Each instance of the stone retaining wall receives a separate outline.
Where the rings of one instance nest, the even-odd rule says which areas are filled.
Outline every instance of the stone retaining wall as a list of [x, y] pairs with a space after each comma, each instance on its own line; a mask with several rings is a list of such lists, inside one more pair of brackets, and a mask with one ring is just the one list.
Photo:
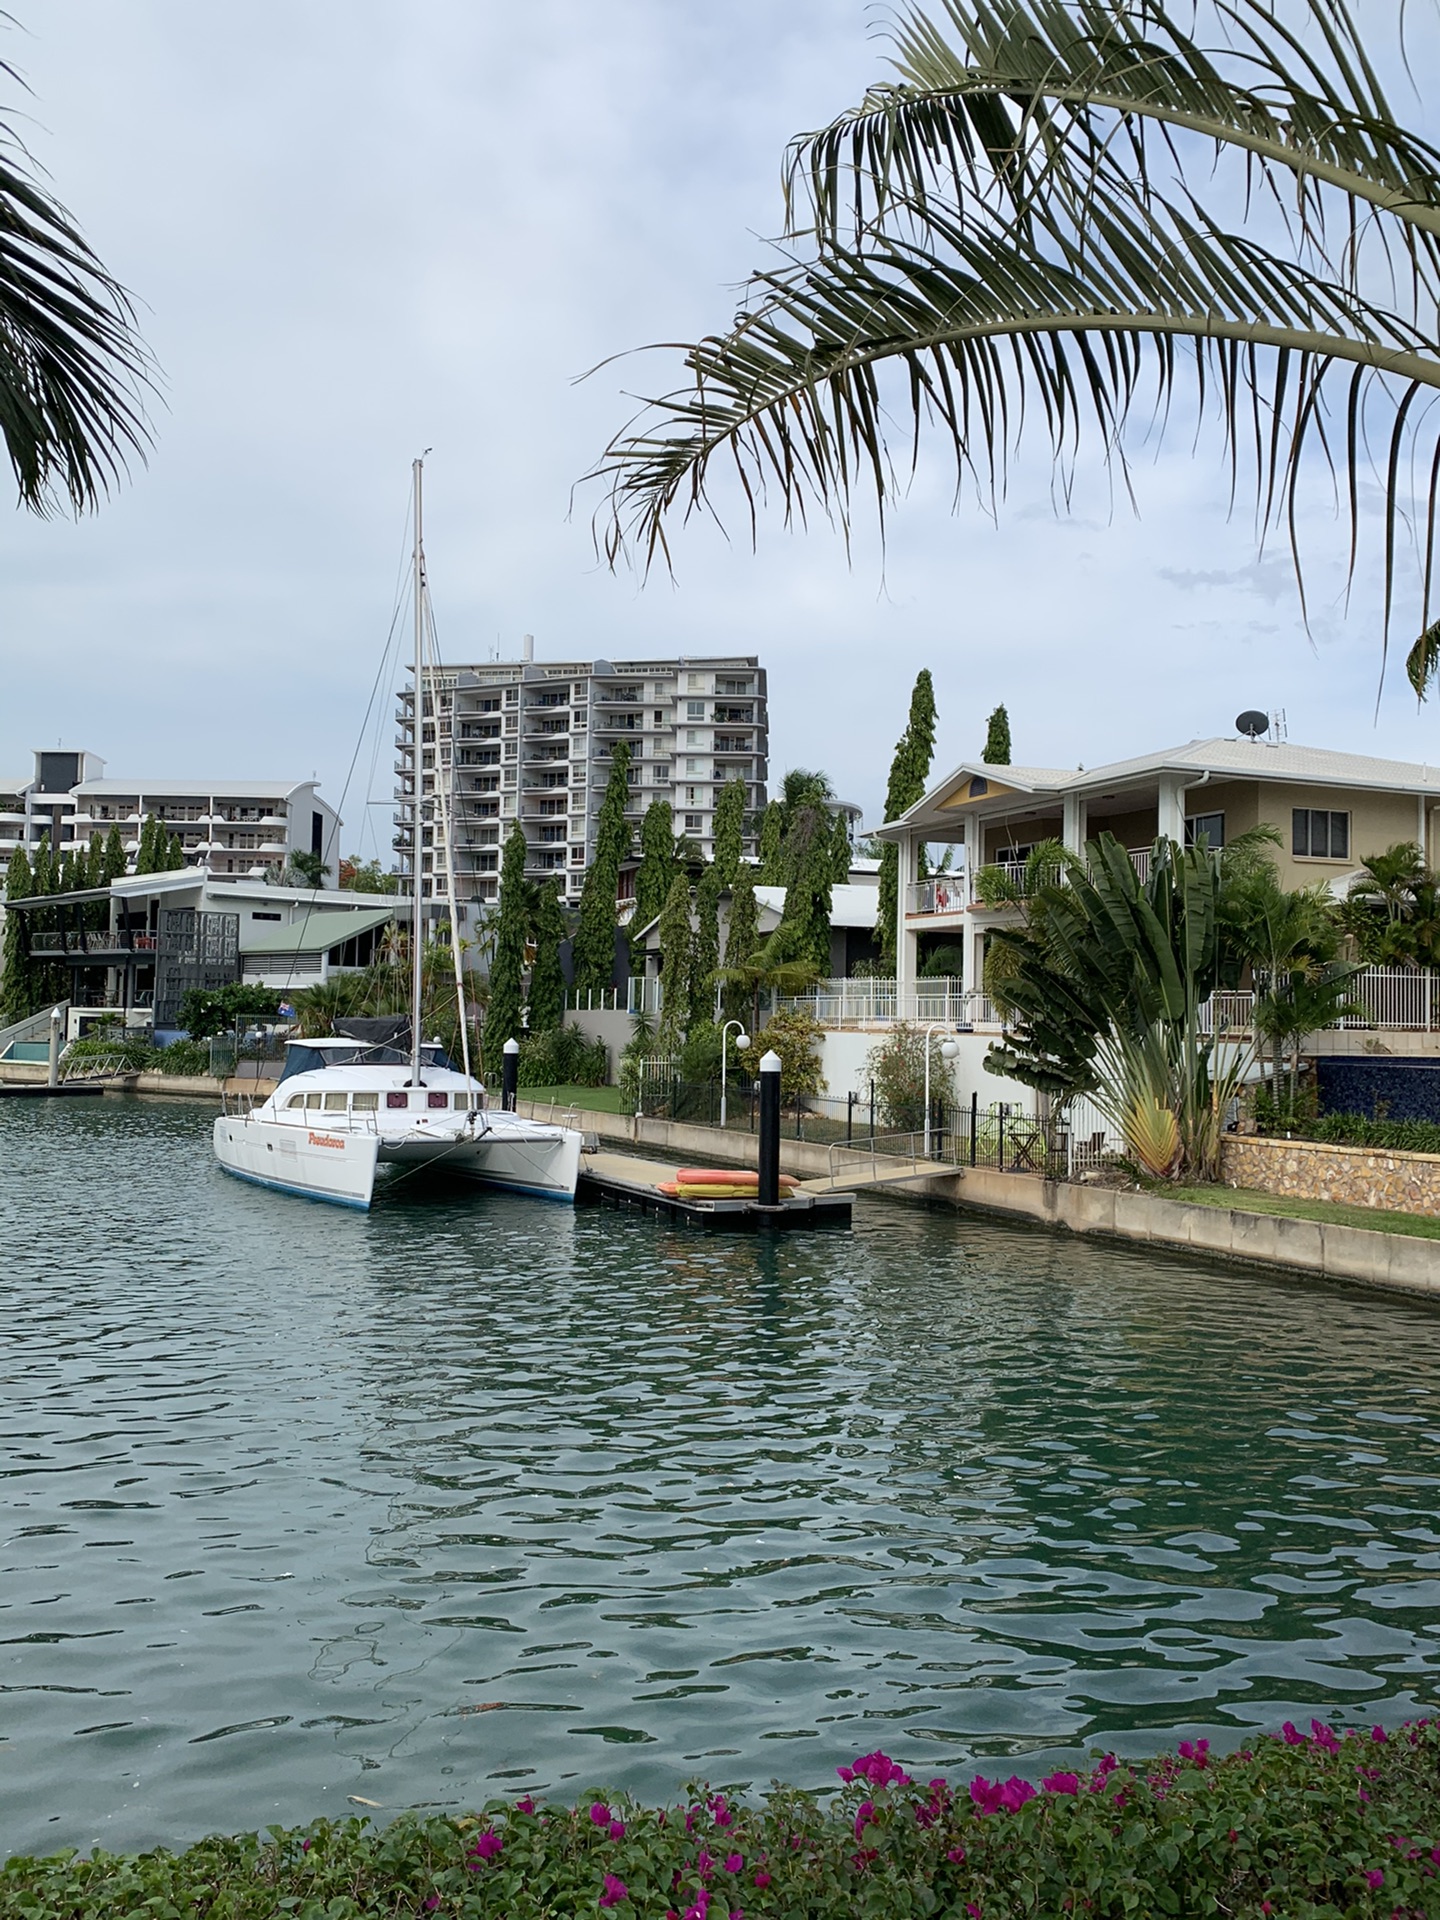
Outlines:
[[1231, 1186], [1285, 1196], [1440, 1218], [1440, 1155], [1426, 1154], [1265, 1137], [1230, 1136], [1222, 1144], [1222, 1179]]

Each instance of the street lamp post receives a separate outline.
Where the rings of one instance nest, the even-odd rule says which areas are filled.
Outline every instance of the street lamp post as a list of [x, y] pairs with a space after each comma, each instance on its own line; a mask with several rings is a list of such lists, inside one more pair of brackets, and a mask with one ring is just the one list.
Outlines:
[[750, 1040], [744, 1029], [744, 1023], [736, 1018], [723, 1023], [722, 1032], [722, 1070], [719, 1125], [723, 1130], [727, 1124], [727, 1102], [728, 1036], [733, 1027], [737, 1033], [737, 1051], [749, 1048]]
[[[924, 1128], [923, 1149], [925, 1158], [929, 1159], [931, 1148], [931, 1045], [933, 1036], [938, 1032], [949, 1031], [943, 1023], [930, 1026], [925, 1034], [924, 1088]], [[940, 1051], [943, 1059], [952, 1060], [959, 1054], [958, 1042], [948, 1038], [942, 1043]]]

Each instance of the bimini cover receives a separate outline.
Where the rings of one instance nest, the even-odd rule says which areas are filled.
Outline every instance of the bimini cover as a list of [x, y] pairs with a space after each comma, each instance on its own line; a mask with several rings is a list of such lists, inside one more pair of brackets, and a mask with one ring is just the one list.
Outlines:
[[410, 1023], [408, 1015], [338, 1018], [332, 1022], [335, 1036], [378, 1047], [397, 1047], [408, 1051], [410, 1044]]

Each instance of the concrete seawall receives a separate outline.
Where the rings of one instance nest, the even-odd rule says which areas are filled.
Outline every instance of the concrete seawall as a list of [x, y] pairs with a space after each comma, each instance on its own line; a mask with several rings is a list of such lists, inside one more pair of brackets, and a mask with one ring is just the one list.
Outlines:
[[[1063, 1229], [1387, 1289], [1440, 1296], [1440, 1240], [1175, 1201], [1149, 1193], [1045, 1180], [1033, 1175], [964, 1168], [944, 1178], [886, 1187], [885, 1192]], [[752, 1134], [588, 1111], [579, 1115], [579, 1125], [609, 1141], [653, 1149], [699, 1164], [757, 1165], [758, 1143]], [[829, 1151], [824, 1145], [782, 1140], [781, 1169], [804, 1178], [824, 1178], [830, 1173]], [[522, 1101], [519, 1109], [549, 1119], [551, 1107]]]

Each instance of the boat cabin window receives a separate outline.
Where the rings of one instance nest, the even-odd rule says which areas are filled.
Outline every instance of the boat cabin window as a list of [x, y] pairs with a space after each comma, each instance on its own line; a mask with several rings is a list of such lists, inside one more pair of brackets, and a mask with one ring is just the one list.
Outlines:
[[356, 1092], [352, 1097], [352, 1110], [357, 1111], [375, 1111], [378, 1107], [378, 1093], [373, 1092]]
[[305, 1096], [302, 1094], [297, 1094], [290, 1097], [287, 1103], [288, 1109], [303, 1109], [305, 1105]]
[[348, 1100], [347, 1094], [343, 1092], [332, 1092], [324, 1095], [324, 1107], [326, 1111], [343, 1112], [347, 1110]]
[[432, 1091], [427, 1094], [427, 1106], [431, 1109], [443, 1109], [449, 1107], [449, 1098], [446, 1093]]
[[408, 1106], [408, 1094], [403, 1091], [387, 1091], [386, 1096], [386, 1108], [392, 1110], [405, 1110]]
[[456, 1110], [466, 1111], [470, 1107], [471, 1095], [467, 1092], [455, 1092], [453, 1103]]
[[305, 1097], [307, 1109], [316, 1109], [320, 1108], [322, 1101], [322, 1095], [318, 1092], [309, 1092]]

